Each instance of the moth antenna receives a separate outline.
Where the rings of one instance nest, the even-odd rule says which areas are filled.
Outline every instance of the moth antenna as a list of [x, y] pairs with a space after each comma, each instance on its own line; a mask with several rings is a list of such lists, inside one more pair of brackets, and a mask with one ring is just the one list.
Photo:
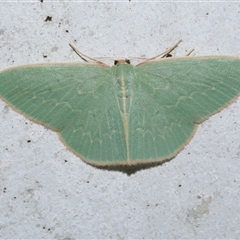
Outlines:
[[193, 49], [192, 49], [188, 52], [187, 53], [185, 56], [190, 56], [190, 54], [195, 50]]
[[182, 41], [183, 40], [179, 40], [179, 41], [162, 53], [156, 56], [149, 59], [147, 60], [151, 60], [161, 57], [159, 58], [164, 58], [165, 57], [169, 54], [176, 48], [177, 48], [177, 47]]
[[154, 57], [150, 58], [145, 61], [138, 64], [138, 65], [142, 64], [151, 60], [153, 60], [157, 58], [162, 58], [166, 57], [179, 45], [182, 41], [181, 39], [171, 47], [167, 49], [167, 50], [160, 54]]
[[100, 61], [90, 57], [80, 52], [73, 44], [69, 43], [69, 45], [73, 50], [80, 58], [86, 62], [89, 62], [87, 59], [91, 60], [99, 64], [108, 66], [108, 65]]
[[157, 58], [161, 56], [161, 58], [163, 58], [167, 56], [169, 54], [176, 48], [178, 47], [178, 45], [183, 41], [181, 39], [171, 47], [164, 52], [160, 54], [153, 58], [153, 59], [156, 58]]

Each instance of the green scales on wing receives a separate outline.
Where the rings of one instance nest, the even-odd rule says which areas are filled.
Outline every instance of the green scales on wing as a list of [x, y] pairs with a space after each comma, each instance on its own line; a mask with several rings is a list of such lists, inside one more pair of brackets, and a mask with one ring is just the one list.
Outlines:
[[169, 58], [147, 61], [135, 66], [122, 61], [111, 67], [98, 63], [65, 63], [30, 65], [10, 68], [0, 72], [0, 96], [16, 110], [30, 119], [47, 127], [57, 132], [65, 145], [84, 160], [89, 163], [97, 165], [130, 165], [139, 163], [160, 162], [171, 158], [178, 153], [191, 138], [195, 132], [198, 124], [225, 107], [240, 95], [240, 59], [233, 57], [210, 56], [208, 57], [193, 57]]

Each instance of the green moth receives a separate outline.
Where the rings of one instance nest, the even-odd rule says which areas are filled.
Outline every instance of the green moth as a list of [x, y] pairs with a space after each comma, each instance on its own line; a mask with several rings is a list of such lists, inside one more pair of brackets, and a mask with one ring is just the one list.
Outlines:
[[[191, 139], [200, 123], [221, 110], [236, 99], [240, 94], [240, 58], [225, 56], [189, 57], [167, 57], [174, 48], [178, 45], [180, 41], [171, 48], [162, 54], [162, 58], [157, 57], [143, 62], [135, 66], [131, 65], [128, 60], [121, 60], [111, 67], [98, 61], [73, 63], [36, 64], [10, 68], [0, 72], [0, 97], [13, 108], [28, 118], [56, 132], [64, 144], [79, 157], [88, 163], [96, 165], [130, 165], [162, 161], [173, 158]], [[77, 52], [85, 60], [84, 55]]]

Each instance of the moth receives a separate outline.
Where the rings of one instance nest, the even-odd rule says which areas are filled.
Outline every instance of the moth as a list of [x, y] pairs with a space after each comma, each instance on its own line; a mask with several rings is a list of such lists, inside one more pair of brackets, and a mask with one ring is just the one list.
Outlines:
[[91, 61], [87, 60], [85, 55], [76, 50], [75, 46], [69, 45], [82, 57], [85, 62], [75, 63], [55, 63], [35, 64], [9, 68], [0, 72], [0, 97], [15, 110], [22, 114], [31, 120], [44, 126], [56, 132], [63, 143], [80, 158], [88, 163], [101, 166], [128, 165], [161, 162], [172, 158], [190, 141], [197, 129], [198, 125], [215, 113], [220, 111], [237, 98], [240, 94], [240, 59], [236, 57], [225, 56], [183, 57], [168, 57], [181, 41], [181, 40], [159, 56], [141, 62], [135, 66], [130, 64], [129, 60], [123, 59], [116, 61], [114, 66], [109, 66], [101, 62], [88, 57]]

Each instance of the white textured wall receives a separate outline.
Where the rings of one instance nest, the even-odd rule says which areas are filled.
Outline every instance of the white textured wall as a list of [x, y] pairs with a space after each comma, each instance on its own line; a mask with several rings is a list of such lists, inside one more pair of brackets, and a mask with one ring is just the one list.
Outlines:
[[[136, 238], [238, 238], [240, 233], [240, 99], [226, 109], [202, 124], [191, 142], [171, 161], [155, 167], [138, 171], [131, 175], [118, 171], [110, 171], [98, 169], [86, 164], [65, 148], [55, 133], [39, 125], [33, 123], [13, 111], [4, 102], [0, 102], [0, 238], [59, 238], [64, 239], [87, 238], [113, 238], [117, 239]], [[217, 3], [165, 2], [153, 3], [133, 2], [110, 3], [58, 1], [53, 2], [36, 0], [27, 3], [0, 1], [0, 69], [30, 63], [80, 61], [67, 44], [71, 41], [83, 52], [93, 57], [151, 57], [161, 52], [181, 38], [185, 40], [173, 54], [181, 55], [191, 48], [195, 48], [194, 55], [225, 55], [240, 56], [240, 3]], [[52, 17], [51, 21], [44, 21], [48, 16]]]

